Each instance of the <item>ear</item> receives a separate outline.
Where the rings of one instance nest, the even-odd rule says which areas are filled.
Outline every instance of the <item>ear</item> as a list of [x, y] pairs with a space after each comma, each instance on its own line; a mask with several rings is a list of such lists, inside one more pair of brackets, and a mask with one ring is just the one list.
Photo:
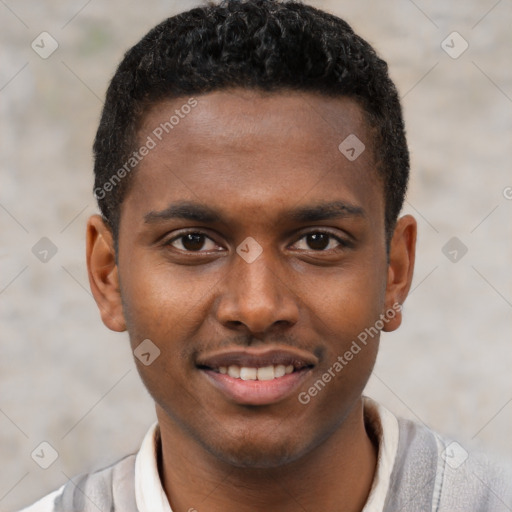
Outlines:
[[390, 332], [395, 330], [400, 326], [402, 319], [402, 305], [408, 295], [412, 281], [415, 258], [415, 254], [417, 230], [417, 224], [415, 218], [409, 215], [406, 215], [398, 220], [390, 243], [389, 258], [387, 281], [385, 299], [386, 312], [393, 312], [393, 318], [390, 314], [386, 315], [388, 320], [382, 330]]
[[93, 215], [88, 219], [86, 238], [86, 256], [89, 281], [92, 293], [100, 311], [103, 323], [111, 330], [121, 332], [126, 330], [126, 322], [123, 314], [118, 271], [116, 260], [114, 241], [110, 228], [105, 223], [100, 215]]

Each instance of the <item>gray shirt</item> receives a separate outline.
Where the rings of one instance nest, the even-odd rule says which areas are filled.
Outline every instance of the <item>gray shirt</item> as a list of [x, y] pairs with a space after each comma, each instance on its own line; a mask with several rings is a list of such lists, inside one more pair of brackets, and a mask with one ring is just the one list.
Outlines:
[[[362, 512], [512, 512], [512, 469], [500, 467], [487, 459], [484, 455], [469, 453], [458, 443], [443, 438], [425, 426], [405, 419], [397, 418], [384, 408], [371, 400], [365, 397], [365, 416], [367, 427], [372, 430], [379, 441], [379, 451], [376, 475], [368, 501]], [[56, 492], [21, 512], [95, 512], [99, 510], [113, 512], [172, 512], [160, 482], [155, 457], [159, 442], [159, 431], [156, 423], [146, 437], [138, 455], [133, 454], [102, 470], [75, 478]]]

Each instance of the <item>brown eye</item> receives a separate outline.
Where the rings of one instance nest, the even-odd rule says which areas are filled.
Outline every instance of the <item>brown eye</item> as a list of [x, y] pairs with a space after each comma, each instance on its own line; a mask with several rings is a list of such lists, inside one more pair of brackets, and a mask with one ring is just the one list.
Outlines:
[[306, 240], [309, 247], [314, 250], [324, 250], [328, 247], [331, 236], [323, 233], [315, 233], [306, 235]]
[[304, 235], [294, 244], [295, 248], [297, 249], [309, 251], [325, 252], [332, 250], [341, 250], [350, 245], [342, 239], [330, 233], [318, 231], [320, 232], [311, 232]]
[[181, 251], [188, 252], [198, 252], [202, 250], [210, 251], [218, 248], [217, 244], [207, 236], [201, 233], [187, 233], [175, 238], [167, 244]]
[[196, 251], [202, 249], [205, 243], [205, 239], [204, 235], [197, 234], [191, 233], [193, 234], [188, 234], [183, 237], [182, 242], [183, 247], [187, 250]]

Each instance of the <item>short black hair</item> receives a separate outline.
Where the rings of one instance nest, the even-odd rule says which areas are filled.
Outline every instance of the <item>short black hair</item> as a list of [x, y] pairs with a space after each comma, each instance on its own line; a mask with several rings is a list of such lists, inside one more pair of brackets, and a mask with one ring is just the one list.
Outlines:
[[290, 90], [317, 93], [334, 97], [349, 97], [356, 101], [364, 112], [372, 137], [374, 158], [384, 187], [386, 232], [388, 243], [403, 204], [409, 175], [409, 157], [399, 96], [388, 74], [388, 66], [368, 43], [355, 33], [343, 19], [294, 0], [224, 0], [220, 4], [210, 3], [169, 18], [154, 28], [126, 53], [110, 83], [94, 145], [95, 194], [102, 214], [117, 243], [122, 202], [129, 188], [137, 161], [132, 158], [141, 121], [150, 107], [161, 101], [235, 88], [243, 88], [271, 92]]

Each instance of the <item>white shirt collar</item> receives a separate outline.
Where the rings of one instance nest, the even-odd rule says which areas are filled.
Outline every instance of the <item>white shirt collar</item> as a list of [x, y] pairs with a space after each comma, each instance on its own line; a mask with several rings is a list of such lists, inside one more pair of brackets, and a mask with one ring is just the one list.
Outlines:
[[158, 466], [158, 458], [157, 449], [159, 441], [159, 429], [158, 424], [156, 421], [146, 434], [144, 438], [140, 449], [136, 457], [135, 466], [135, 494], [137, 507], [140, 512], [172, 512], [170, 505], [162, 486], [159, 475]]
[[[364, 402], [365, 417], [370, 423], [379, 440], [379, 449], [377, 467], [369, 498], [362, 512], [382, 512], [390, 482], [391, 474], [397, 453], [399, 429], [396, 417], [377, 402], [365, 397]], [[159, 432], [158, 423], [154, 423], [145, 436], [140, 449], [136, 457], [135, 468], [135, 485], [136, 503], [140, 512], [172, 512], [171, 508], [162, 486], [159, 475], [157, 450], [159, 439]]]
[[379, 443], [377, 466], [371, 490], [368, 499], [362, 512], [383, 512], [386, 497], [390, 484], [391, 475], [395, 461], [398, 448], [399, 430], [398, 420], [392, 413], [376, 402], [368, 397], [364, 397], [364, 410], [366, 421], [371, 423], [371, 427], [378, 437]]

